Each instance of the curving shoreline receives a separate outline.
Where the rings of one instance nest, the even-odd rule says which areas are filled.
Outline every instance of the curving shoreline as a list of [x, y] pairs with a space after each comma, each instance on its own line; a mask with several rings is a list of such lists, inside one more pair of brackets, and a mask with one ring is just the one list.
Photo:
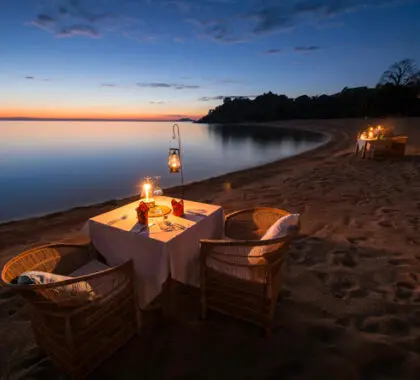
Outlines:
[[[291, 159], [302, 154], [310, 152], [321, 147], [330, 142], [332, 136], [328, 132], [314, 131], [308, 128], [288, 128], [281, 126], [279, 129], [292, 133], [298, 129], [313, 135], [319, 135], [323, 136], [325, 140], [314, 147], [303, 152], [295, 154], [289, 157], [280, 158], [273, 161], [258, 165], [232, 171], [209, 177], [188, 182], [184, 184], [184, 188], [190, 185], [200, 182], [224, 176], [231, 175], [244, 171], [261, 168], [272, 163], [279, 163], [287, 159]], [[100, 207], [111, 202], [122, 202], [133, 199], [138, 195], [132, 195], [130, 196], [126, 196], [119, 198], [110, 198], [100, 201], [92, 203], [88, 203], [83, 205], [77, 205], [73, 207], [62, 209], [21, 218], [8, 220], [4, 221], [0, 221], [0, 228], [7, 225], [17, 223], [28, 221], [35, 221], [42, 218], [49, 218], [61, 214], [84, 208]], [[254, 128], [259, 128], [257, 126], [273, 128], [279, 127], [277, 125], [257, 123], [251, 127]], [[243, 125], [249, 128], [250, 124], [226, 124], [226, 126], [239, 128]], [[163, 190], [167, 191], [171, 191], [174, 189], [180, 187], [177, 184], [176, 186], [164, 187]]]
[[[168, 379], [203, 373], [212, 379], [224, 373], [233, 374], [238, 378], [259, 378], [266, 377], [342, 379], [350, 380], [392, 377], [396, 379], [420, 379], [420, 311], [420, 216], [420, 119], [385, 120], [381, 123], [395, 123], [398, 132], [410, 135], [405, 158], [380, 161], [356, 159], [351, 153], [356, 131], [367, 122], [354, 119], [281, 122], [269, 125], [311, 129], [331, 136], [330, 141], [315, 149], [290, 158], [194, 183], [185, 186], [185, 198], [221, 204], [226, 212], [259, 205], [283, 208], [301, 214], [301, 235], [292, 245], [285, 260], [284, 280], [276, 320], [278, 327], [270, 340], [262, 340], [258, 328], [213, 313], [207, 322], [200, 323], [198, 319], [198, 301], [194, 295], [182, 293], [176, 297], [175, 310], [177, 322], [173, 327], [145, 332], [107, 362], [101, 370], [108, 378], [120, 378], [122, 369], [128, 374], [141, 376], [145, 370], [149, 378]], [[29, 329], [28, 311], [17, 297], [0, 289], [0, 367], [8, 378], [58, 378], [58, 372], [36, 347]], [[0, 259], [2, 263], [23, 249], [52, 240], [78, 238], [78, 230], [89, 217], [133, 200], [113, 201], [43, 217], [0, 225]], [[178, 196], [181, 188], [166, 189], [166, 195]], [[220, 350], [220, 336], [225, 337], [226, 350]], [[149, 365], [157, 362], [165, 363], [160, 368]]]
[[[139, 196], [136, 195], [119, 199], [112, 199], [84, 206], [77, 206], [72, 208], [43, 215], [8, 221], [0, 224], [0, 263], [1, 261], [2, 251], [6, 244], [19, 244], [19, 241], [12, 239], [5, 235], [16, 229], [25, 229], [24, 240], [26, 240], [29, 234], [39, 232], [39, 227], [45, 225], [59, 223], [61, 227], [65, 227], [63, 224], [63, 216], [69, 218], [69, 224], [68, 226], [71, 230], [71, 235], [77, 234], [83, 223], [76, 227], [73, 226], [73, 218], [79, 219], [78, 214], [88, 215], [84, 220], [98, 214], [134, 201]], [[235, 178], [241, 175], [249, 175], [254, 171], [266, 170], [273, 166], [292, 161], [296, 158], [302, 158], [314, 153], [325, 149], [329, 149], [334, 142], [334, 132], [328, 129], [320, 129], [314, 130], [313, 127], [298, 125], [288, 126], [283, 124], [297, 124], [294, 122], [274, 123], [257, 123], [256, 125], [293, 130], [298, 129], [308, 132], [320, 134], [326, 136], [326, 141], [314, 148], [293, 156], [280, 159], [266, 164], [235, 171], [193, 182], [184, 185], [183, 189], [185, 194], [185, 198], [188, 198], [187, 194], [191, 193], [191, 200], [201, 200], [194, 192], [193, 188], [200, 187], [207, 184], [216, 183], [229, 178]], [[176, 196], [180, 196], [181, 190], [180, 186], [165, 188], [165, 194]], [[65, 236], [54, 236], [53, 240], [65, 238]], [[39, 244], [44, 243], [44, 240], [40, 240]], [[239, 129], [241, 124], [236, 125]]]

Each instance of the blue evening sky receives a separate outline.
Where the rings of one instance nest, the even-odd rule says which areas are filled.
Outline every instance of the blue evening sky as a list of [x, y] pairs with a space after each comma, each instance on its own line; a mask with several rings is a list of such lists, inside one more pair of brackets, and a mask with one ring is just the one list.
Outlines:
[[165, 117], [202, 115], [218, 104], [223, 96], [252, 96], [270, 91], [294, 97], [304, 94], [312, 95], [338, 92], [345, 86], [375, 86], [382, 72], [393, 62], [409, 57], [420, 63], [420, 1], [370, 0], [90, 0], [0, 0], [0, 116], [85, 117]]

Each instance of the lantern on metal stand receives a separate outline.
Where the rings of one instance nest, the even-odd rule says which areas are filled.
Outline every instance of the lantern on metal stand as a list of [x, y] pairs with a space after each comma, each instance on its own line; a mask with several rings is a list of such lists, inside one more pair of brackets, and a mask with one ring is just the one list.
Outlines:
[[170, 148], [169, 153], [168, 161], [168, 165], [170, 173], [177, 173], [181, 171], [182, 165], [181, 167], [180, 150], [177, 148]]
[[172, 128], [173, 128], [172, 140], [178, 140], [178, 148], [171, 147], [169, 148], [168, 163], [169, 173], [181, 173], [181, 178], [182, 194], [183, 192], [183, 186], [184, 182], [183, 173], [182, 156], [181, 151], [181, 141], [180, 132], [178, 124], [174, 124]]

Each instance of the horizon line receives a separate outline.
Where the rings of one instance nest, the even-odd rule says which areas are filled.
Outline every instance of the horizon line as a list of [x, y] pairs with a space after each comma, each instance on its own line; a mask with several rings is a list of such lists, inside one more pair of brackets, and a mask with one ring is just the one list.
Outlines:
[[171, 119], [164, 119], [130, 118], [53, 118], [45, 117], [47, 118], [37, 117], [25, 117], [17, 116], [15, 117], [0, 117], [0, 121], [111, 121], [109, 122], [116, 121], [134, 121], [132, 122], [141, 121], [152, 121], [159, 122], [166, 121], [171, 122], [176, 121], [180, 122], [184, 121], [195, 121], [199, 120], [188, 117], [183, 117]]

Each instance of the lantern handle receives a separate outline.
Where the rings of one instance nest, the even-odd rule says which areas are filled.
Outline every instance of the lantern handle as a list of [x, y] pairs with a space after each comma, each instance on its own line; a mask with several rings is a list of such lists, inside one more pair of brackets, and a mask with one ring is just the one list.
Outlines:
[[180, 132], [178, 124], [174, 124], [172, 128], [173, 128], [173, 134], [172, 139], [174, 139], [174, 140], [178, 138], [178, 146], [180, 153], [180, 157], [181, 155], [181, 139]]

